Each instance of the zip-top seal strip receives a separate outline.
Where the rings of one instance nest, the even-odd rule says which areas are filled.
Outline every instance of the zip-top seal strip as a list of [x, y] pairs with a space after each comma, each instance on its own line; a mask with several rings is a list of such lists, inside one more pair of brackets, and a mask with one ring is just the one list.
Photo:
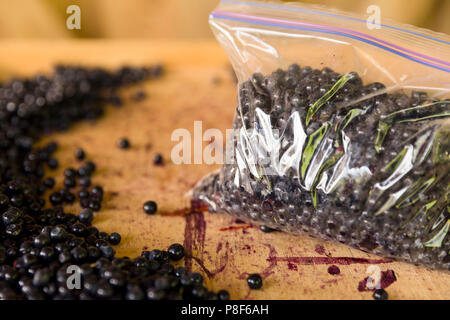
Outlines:
[[[307, 23], [289, 20], [285, 20], [255, 16], [248, 15], [246, 14], [232, 13], [233, 16], [243, 17], [244, 18], [249, 17], [258, 20], [272, 22], [276, 22], [285, 23], [291, 25], [297, 25], [311, 27], [316, 27], [320, 29], [329, 30], [333, 30], [340, 31], [344, 33], [351, 34], [373, 40], [377, 42], [381, 43], [399, 50], [409, 53], [413, 55], [445, 65], [450, 66], [450, 62], [448, 62], [438, 59], [413, 51], [383, 40], [376, 37], [346, 28], [336, 27], [320, 24]], [[231, 12], [219, 11], [213, 11], [224, 15], [229, 15]]]
[[[367, 23], [366, 20], [347, 16], [314, 10], [310, 9], [306, 9], [281, 5], [272, 4], [264, 3], [257, 3], [245, 1], [227, 0], [220, 0], [220, 2], [226, 3], [241, 4], [250, 6], [261, 7], [276, 9], [280, 9], [290, 11], [295, 11], [309, 13], [334, 17], [359, 22]], [[380, 26], [399, 31], [405, 32], [439, 42], [450, 45], [450, 42], [410, 30], [384, 24], [380, 24]], [[372, 22], [368, 23], [376, 24]]]
[[[347, 29], [323, 25], [312, 24], [289, 20], [269, 18], [231, 12], [219, 11], [216, 10], [211, 13], [210, 17], [215, 18], [237, 21], [268, 26], [285, 28], [333, 34], [355, 39], [369, 44], [398, 55], [415, 62], [446, 72], [450, 72], [450, 68], [433, 63], [427, 61], [404, 53], [374, 41], [386, 42], [380, 39], [358, 32]], [[441, 60], [419, 54], [418, 55], [426, 57], [430, 60]], [[449, 62], [442, 61], [443, 64], [450, 65]], [[370, 40], [372, 37], [375, 41]], [[413, 54], [417, 54], [414, 51]]]

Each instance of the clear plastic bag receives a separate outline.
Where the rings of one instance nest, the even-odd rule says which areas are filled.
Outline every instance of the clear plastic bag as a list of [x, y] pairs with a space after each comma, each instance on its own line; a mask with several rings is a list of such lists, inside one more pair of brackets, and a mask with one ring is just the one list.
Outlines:
[[210, 23], [215, 35], [228, 54], [239, 81], [232, 150], [221, 170], [204, 178], [193, 190], [193, 198], [206, 202], [211, 212], [224, 212], [274, 228], [293, 233], [306, 233], [317, 237], [334, 240], [368, 252], [437, 269], [450, 270], [450, 204], [449, 200], [450, 170], [450, 40], [448, 36], [416, 28], [383, 21], [379, 28], [371, 28], [364, 18], [322, 8], [289, 3], [257, 3], [229, 0], [223, 0], [211, 14]]

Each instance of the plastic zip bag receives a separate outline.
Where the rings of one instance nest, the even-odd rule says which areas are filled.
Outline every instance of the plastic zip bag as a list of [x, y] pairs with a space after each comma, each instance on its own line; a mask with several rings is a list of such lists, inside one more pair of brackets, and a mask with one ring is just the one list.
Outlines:
[[221, 170], [204, 178], [193, 190], [193, 198], [206, 202], [211, 212], [223, 212], [277, 229], [293, 233], [306, 233], [317, 237], [334, 240], [382, 256], [444, 270], [450, 270], [450, 204], [449, 199], [450, 173], [450, 40], [448, 36], [413, 27], [383, 22], [378, 28], [371, 28], [364, 18], [322, 8], [289, 3], [258, 3], [229, 0], [222, 0], [217, 9], [210, 14], [210, 24], [216, 37], [226, 51], [238, 78], [238, 100], [233, 127], [232, 147]]

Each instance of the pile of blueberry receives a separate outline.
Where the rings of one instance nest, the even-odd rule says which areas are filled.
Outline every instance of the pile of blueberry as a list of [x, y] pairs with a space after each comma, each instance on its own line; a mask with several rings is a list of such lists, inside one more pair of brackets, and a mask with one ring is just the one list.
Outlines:
[[224, 165], [219, 173], [209, 175], [194, 189], [194, 197], [207, 202], [212, 212], [227, 212], [240, 218], [258, 222], [264, 226], [294, 233], [306, 233], [314, 236], [341, 242], [368, 252], [437, 269], [450, 270], [450, 219], [448, 190], [450, 165], [450, 132], [445, 122], [450, 115], [450, 100], [438, 100], [424, 92], [389, 92], [382, 83], [365, 84], [356, 73], [341, 75], [328, 68], [318, 70], [293, 64], [286, 70], [279, 69], [267, 76], [257, 73], [239, 85], [239, 101], [233, 126], [235, 130], [233, 156], [235, 161]]
[[[229, 295], [225, 290], [217, 293], [206, 290], [201, 274], [189, 273], [182, 267], [176, 268], [172, 262], [184, 258], [184, 248], [177, 243], [165, 250], [144, 251], [141, 257], [133, 258], [124, 257], [116, 258], [113, 246], [120, 243], [122, 237], [117, 233], [108, 234], [93, 227], [94, 212], [101, 209], [104, 192], [102, 186], [91, 186], [91, 177], [97, 168], [93, 161], [86, 161], [77, 168], [64, 169], [64, 187], [55, 191], [55, 180], [46, 176], [47, 171], [58, 167], [58, 161], [53, 155], [59, 146], [53, 142], [38, 148], [34, 146], [45, 134], [68, 129], [75, 121], [95, 119], [102, 115], [105, 107], [108, 103], [119, 106], [123, 103], [116, 90], [121, 87], [160, 76], [163, 69], [159, 66], [147, 68], [122, 68], [116, 71], [67, 66], [57, 66], [51, 76], [38, 75], [32, 78], [15, 79], [0, 85], [0, 299], [128, 299], [132, 300], [153, 299], [228, 299]], [[63, 205], [79, 201], [82, 209], [77, 215], [65, 212]], [[81, 149], [74, 152], [77, 161], [85, 161], [86, 153]], [[153, 213], [157, 204], [147, 203], [147, 211]], [[76, 286], [76, 277], [80, 277], [80, 287]]]

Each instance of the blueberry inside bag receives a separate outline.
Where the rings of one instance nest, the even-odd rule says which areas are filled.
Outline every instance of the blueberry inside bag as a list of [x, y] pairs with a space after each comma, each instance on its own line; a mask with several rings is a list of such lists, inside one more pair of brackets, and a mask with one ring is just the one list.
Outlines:
[[217, 38], [226, 51], [238, 77], [238, 100], [233, 126], [232, 142], [222, 169], [204, 178], [193, 190], [193, 197], [207, 203], [211, 212], [223, 212], [286, 232], [307, 234], [340, 242], [371, 253], [436, 269], [450, 270], [450, 206], [449, 199], [450, 177], [450, 40], [448, 36], [417, 28], [386, 22], [372, 28], [365, 18], [317, 7], [273, 2], [256, 3], [230, 0], [223, 0], [210, 16], [210, 24]]

